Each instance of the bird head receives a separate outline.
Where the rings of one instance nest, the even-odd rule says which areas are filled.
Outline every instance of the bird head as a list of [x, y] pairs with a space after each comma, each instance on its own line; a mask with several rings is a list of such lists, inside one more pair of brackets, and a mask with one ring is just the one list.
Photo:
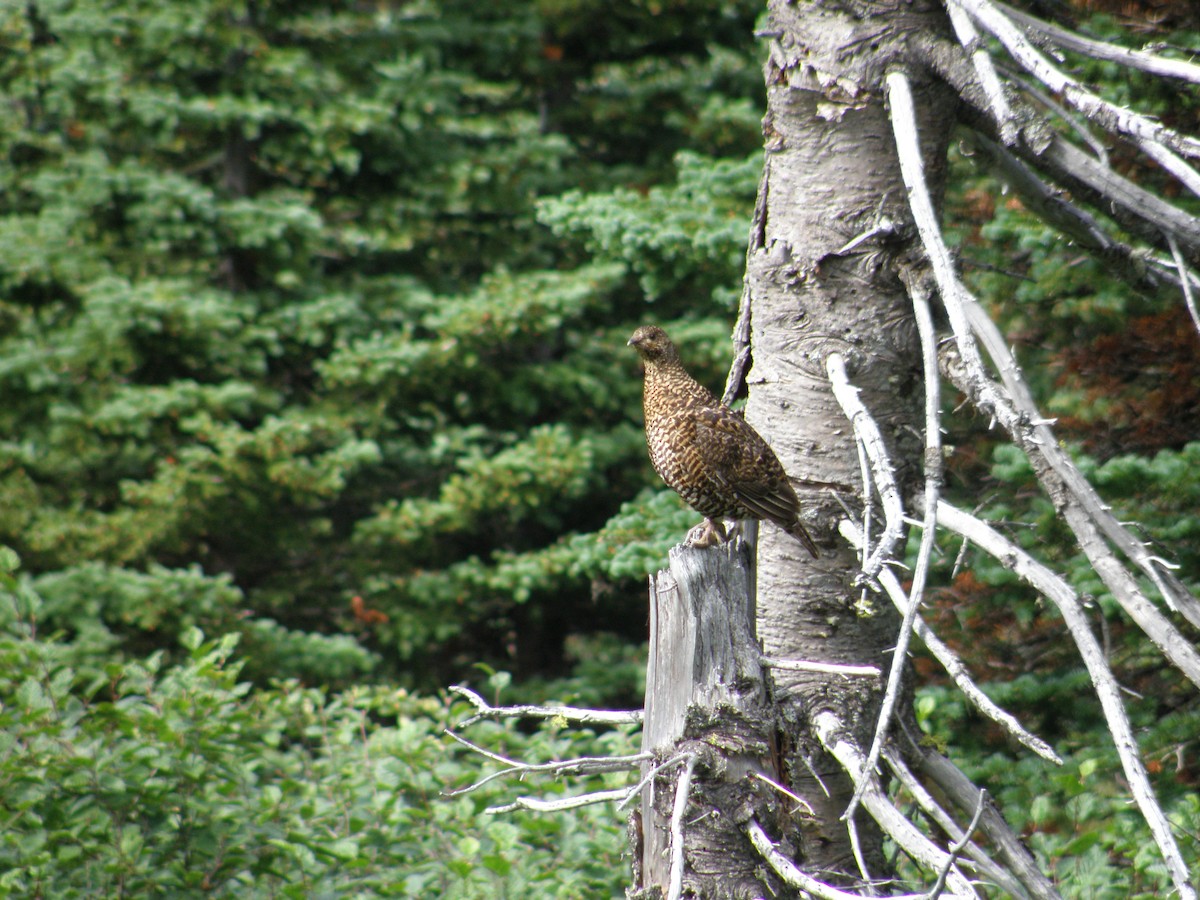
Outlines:
[[643, 360], [649, 363], [664, 363], [678, 360], [678, 353], [674, 345], [663, 329], [656, 326], [642, 326], [635, 331], [627, 343], [636, 350]]

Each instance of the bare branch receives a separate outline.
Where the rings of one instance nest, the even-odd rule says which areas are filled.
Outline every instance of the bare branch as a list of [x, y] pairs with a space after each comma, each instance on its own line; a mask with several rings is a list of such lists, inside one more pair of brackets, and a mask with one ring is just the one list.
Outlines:
[[[618, 806], [617, 810], [622, 810], [640, 794], [642, 790], [654, 780], [657, 776], [679, 764], [687, 761], [691, 753], [680, 753], [650, 768], [638, 783], [629, 789], [625, 798]], [[652, 757], [652, 753], [647, 755]]]
[[[1062, 900], [1053, 884], [1042, 872], [1026, 847], [1012, 831], [990, 801], [986, 806], [980, 824], [981, 829], [1001, 862], [1022, 884], [1034, 900]], [[964, 812], [973, 808], [979, 789], [948, 759], [922, 744], [919, 737], [910, 733], [902, 723], [910, 754], [917, 762], [919, 770]]]
[[[1025, 729], [1012, 715], [995, 704], [975, 683], [962, 661], [929, 627], [919, 615], [914, 619], [914, 630], [929, 651], [942, 666], [969, 703], [984, 715], [996, 722], [1022, 744], [1044, 759], [1062, 765], [1062, 760], [1049, 745]], [[902, 616], [906, 615], [909, 605], [907, 595], [896, 576], [886, 568], [880, 573], [879, 582]], [[861, 534], [851, 522], [843, 521], [839, 530], [851, 544], [857, 546], [861, 541]]]
[[750, 775], [768, 785], [797, 803], [797, 808], [803, 808], [805, 812], [808, 816], [815, 816], [815, 813], [811, 806], [808, 802], [788, 788], [758, 771], [751, 771]]
[[1136, 142], [1140, 149], [1193, 193], [1200, 196], [1200, 174], [1178, 155], [1160, 143], [1145, 139], [1137, 139]]
[[[862, 797], [862, 804], [889, 837], [919, 865], [932, 871], [938, 871], [946, 862], [949, 855], [930, 841], [890, 802], [880, 787], [872, 771], [866, 778], [870, 782]], [[841, 721], [835, 713], [829, 710], [822, 710], [813, 717], [814, 732], [821, 743], [854, 779], [864, 770], [865, 760], [860, 750], [847, 738]], [[968, 879], [952, 865], [948, 883], [955, 893], [967, 897], [978, 896]]]
[[982, 815], [986, 798], [986, 791], [979, 789], [979, 800], [974, 814], [966, 830], [962, 835], [950, 848], [949, 858], [940, 872], [937, 880], [927, 896], [927, 900], [937, 900], [943, 893], [947, 877], [956, 860], [963, 850], [969, 843]]
[[826, 369], [831, 381], [833, 393], [853, 427], [857, 438], [870, 461], [873, 480], [883, 505], [885, 521], [885, 531], [879, 543], [863, 567], [863, 574], [867, 580], [873, 580], [886, 562], [892, 557], [903, 535], [903, 507], [891, 462], [881, 433], [858, 396], [858, 389], [850, 384], [841, 353], [830, 353], [826, 360]]
[[[1050, 137], [1046, 149], [1039, 154], [1031, 154], [1035, 164], [1046, 169], [1057, 182], [1098, 207], [1107, 211], [1130, 231], [1153, 243], [1161, 243], [1163, 233], [1174, 234], [1191, 255], [1200, 253], [1200, 220], [1138, 185], [1076, 147], [1056, 133]], [[1017, 151], [1026, 154], [1021, 147]]]
[[1172, 59], [1144, 51], [1130, 50], [1105, 42], [1094, 40], [1033, 16], [1002, 3], [995, 3], [997, 7], [1007, 16], [1027, 31], [1041, 34], [1060, 47], [1098, 59], [1109, 61], [1152, 74], [1174, 78], [1200, 84], [1200, 66], [1189, 62]]
[[[875, 732], [865, 765], [843, 818], [849, 822], [868, 782], [868, 774], [875, 771], [898, 699], [914, 622], [920, 605], [936, 535], [936, 506], [942, 478], [940, 431], [940, 379], [938, 370], [936, 338], [925, 286], [918, 281], [911, 281], [908, 287], [921, 344], [925, 387], [925, 430], [926, 442], [924, 458], [925, 481], [924, 504], [924, 525], [908, 603], [905, 611], [894, 651], [886, 690], [882, 701]], [[901, 114], [896, 121], [906, 121]], [[918, 143], [914, 134], [912, 144]], [[920, 159], [914, 163], [921, 167]]]
[[967, 537], [978, 547], [996, 558], [1038, 590], [1058, 608], [1079, 650], [1101, 704], [1132, 795], [1148, 825], [1163, 857], [1179, 895], [1184, 900], [1195, 900], [1197, 892], [1191, 887], [1189, 871], [1176, 843], [1168, 821], [1156, 799], [1120, 696], [1120, 690], [1089, 624], [1078, 597], [1066, 582], [1023, 550], [980, 520], [941, 501], [938, 507], [938, 523]]
[[692, 780], [698, 760], [696, 753], [688, 756], [686, 765], [677, 782], [670, 827], [671, 843], [671, 859], [669, 885], [667, 900], [678, 900], [682, 896], [684, 861], [684, 846], [683, 821], [688, 802]]
[[[757, 821], [750, 819], [745, 826], [745, 831], [756, 850], [773, 870], [786, 884], [820, 900], [862, 900], [861, 894], [844, 891], [815, 879], [803, 872], [777, 850], [765, 831]], [[923, 900], [927, 894], [892, 895], [888, 900]], [[942, 900], [962, 900], [959, 895], [944, 895]], [[963, 897], [976, 896], [972, 894]]]
[[572, 796], [550, 801], [527, 797], [520, 797], [511, 803], [487, 808], [485, 812], [492, 814], [500, 814], [522, 809], [538, 812], [559, 812], [584, 806], [623, 800], [626, 792], [622, 789], [596, 792]]
[[[870, 465], [863, 442], [856, 440], [855, 444], [858, 461], [861, 486], [862, 506], [861, 516], [862, 520], [860, 551], [860, 570], [866, 571], [868, 558], [871, 556], [872, 526], [875, 520], [874, 499], [877, 493], [872, 485]], [[848, 515], [853, 515], [842, 498], [835, 495], [835, 499]], [[863, 584], [861, 591], [862, 601], [866, 601], [867, 585]]]
[[[949, 359], [946, 369], [949, 379], [981, 409], [994, 415], [1027, 454], [1043, 487], [1061, 509], [1081, 548], [1123, 609], [1170, 661], [1193, 683], [1200, 687], [1200, 653], [1146, 597], [1130, 574], [1111, 553], [1095, 524], [1043, 455], [1045, 442], [1035, 437], [1032, 425], [1012, 409], [997, 387], [983, 376], [967, 373], [954, 359]], [[1185, 601], [1181, 608], [1190, 610], [1194, 600], [1176, 593], [1176, 602]]]
[[950, 253], [942, 239], [937, 217], [924, 179], [914, 103], [908, 79], [902, 72], [890, 72], [886, 79], [893, 129], [902, 176], [909, 193], [909, 204], [936, 281], [949, 315], [961, 355], [969, 364], [976, 363], [982, 368], [982, 361], [963, 312], [965, 289], [958, 280]]
[[1200, 315], [1192, 289], [1192, 278], [1188, 267], [1173, 236], [1167, 234], [1167, 238], [1175, 264], [1179, 273], [1187, 308], [1198, 333], [1200, 333]]
[[[964, 832], [946, 810], [937, 802], [904, 761], [900, 753], [890, 746], [885, 749], [883, 756], [891, 770], [905, 790], [913, 797], [920, 809], [942, 829], [950, 839], [955, 840], [960, 852], [965, 851], [972, 859], [980, 874], [990, 880], [1010, 895], [1017, 897], [1025, 896], [1026, 892], [1016, 877], [996, 862], [978, 846], [969, 840], [970, 830]], [[977, 809], [982, 816], [984, 792], [980, 790], [981, 803]], [[973, 818], [974, 826], [979, 822]]]
[[1010, 80], [1019, 85], [1024, 93], [1058, 117], [1086, 144], [1103, 164], [1110, 165], [1107, 149], [1102, 141], [1094, 135], [1087, 126], [1087, 119], [1076, 112], [1066, 109], [1053, 98], [1048, 91], [1042, 89], [1037, 82], [1022, 75], [1017, 66], [1000, 66]]
[[[921, 169], [914, 114], [907, 80], [901, 73], [891, 73], [887, 80], [893, 120], [906, 119], [905, 127], [895, 129], [902, 174], [909, 191], [910, 206], [944, 303], [966, 373], [949, 370], [950, 377], [980, 408], [992, 414], [1027, 452], [1045, 489], [1060, 506], [1081, 547], [1106, 584], [1133, 619], [1192, 680], [1200, 686], [1200, 655], [1142, 594], [1136, 582], [1105, 545], [1096, 528], [1102, 529], [1154, 582], [1167, 600], [1195, 624], [1200, 624], [1200, 605], [1110, 513], [1061, 448], [1022, 381], [1019, 369], [994, 325], [957, 278], [930, 200]], [[974, 336], [982, 338], [1009, 391], [1008, 395], [989, 379]]]
[[[1183, 614], [1194, 625], [1200, 628], [1200, 604], [1187, 590], [1116, 518], [1060, 446], [1046, 420], [1040, 418], [1035, 401], [1022, 376], [1018, 365], [995, 324], [975, 299], [963, 291], [970, 326], [988, 351], [1022, 420], [1028, 422], [1032, 432], [1028, 440], [1035, 452], [1051, 467], [1070, 495], [1070, 502], [1064, 513], [1079, 539], [1080, 545], [1109, 588], [1121, 599], [1125, 598], [1131, 605], [1149, 604], [1134, 580], [1094, 532], [1097, 528], [1150, 578], [1171, 608]], [[1077, 520], [1083, 529], [1074, 527]]]
[[950, 0], [966, 11], [987, 31], [997, 38], [1020, 65], [1057, 93], [1061, 94], [1069, 105], [1083, 113], [1109, 131], [1165, 145], [1192, 157], [1200, 157], [1200, 141], [1180, 134], [1156, 122], [1103, 100], [1074, 79], [1062, 72], [1031, 44], [1014, 22], [988, 0]]
[[456, 725], [459, 730], [486, 718], [559, 718], [583, 724], [600, 724], [604, 725], [637, 724], [642, 721], [642, 710], [621, 711], [597, 710], [564, 706], [546, 707], [530, 705], [504, 706], [491, 706], [482, 696], [463, 686], [451, 686], [450, 692], [467, 700], [478, 712]]
[[[1071, 191], [1078, 200], [1087, 202], [1110, 215], [1128, 231], [1151, 243], [1164, 246], [1162, 234], [1175, 234], [1191, 259], [1200, 254], [1200, 221], [1115, 171], [1103, 161], [1094, 158], [1073, 145], [1050, 127], [1043, 117], [1021, 108], [1022, 104], [1017, 107], [1021, 122], [1021, 140], [1012, 145], [1012, 151], [1037, 169], [1050, 175], [1058, 185]], [[976, 130], [999, 132], [1000, 128], [974, 68], [947, 52], [945, 40], [926, 36], [917, 40], [923, 59], [933, 64], [940, 75], [952, 86], [977, 114]], [[1070, 231], [1058, 218], [1052, 220], [1060, 227]]]
[[763, 666], [789, 671], [801, 671], [840, 675], [847, 677], [878, 677], [882, 674], [880, 669], [875, 666], [829, 663], [764, 656], [759, 659]]
[[869, 896], [875, 896], [876, 892], [872, 883], [872, 878], [861, 848], [861, 843], [858, 831], [856, 819], [850, 814], [845, 820], [850, 844], [855, 861]]
[[954, 3], [948, 3], [947, 9], [956, 34], [960, 42], [971, 54], [971, 59], [981, 86], [989, 104], [992, 117], [997, 124], [1003, 144], [1013, 145], [1018, 139], [1017, 124], [990, 55], [980, 44], [978, 33], [966, 11]]
[[[878, 237], [885, 238], [894, 236], [897, 231], [896, 223], [879, 209], [877, 211], [875, 219], [871, 227], [861, 232], [837, 249], [830, 255], [837, 256], [844, 256], [851, 253], [864, 243]], [[881, 208], [887, 195], [881, 199]]]
[[1155, 289], [1169, 286], [1179, 289], [1180, 283], [1173, 274], [1149, 265], [1145, 252], [1110, 236], [1093, 216], [1067, 200], [1062, 192], [1045, 183], [1033, 170], [1002, 146], [977, 131], [972, 133], [972, 143], [986, 153], [1001, 175], [1030, 209], [1084, 248], [1094, 251], [1124, 279], [1130, 283]]
[[447, 735], [470, 750], [508, 767], [493, 773], [463, 788], [443, 791], [443, 796], [454, 797], [472, 792], [496, 779], [515, 775], [523, 778], [527, 774], [547, 773], [561, 776], [576, 775], [589, 775], [636, 769], [641, 763], [651, 758], [651, 754], [643, 753], [613, 757], [584, 757], [538, 764], [519, 762], [489, 750], [462, 737], [450, 729], [444, 729]]

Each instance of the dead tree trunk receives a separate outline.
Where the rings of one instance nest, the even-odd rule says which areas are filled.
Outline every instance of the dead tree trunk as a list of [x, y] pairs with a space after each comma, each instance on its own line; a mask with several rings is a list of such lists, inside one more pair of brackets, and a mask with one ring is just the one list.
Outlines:
[[[899, 276], [909, 258], [919, 254], [884, 99], [883, 79], [889, 66], [904, 57], [907, 38], [949, 30], [944, 10], [939, 4], [878, 2], [803, 4], [772, 0], [770, 8], [765, 167], [751, 238], [741, 328], [752, 349], [747, 417], [767, 439], [792, 477], [852, 486], [841, 493], [798, 487], [824, 555], [815, 565], [791, 538], [767, 524], [758, 551], [758, 632], [767, 655], [880, 666], [887, 670], [899, 623], [890, 605], [867, 594], [857, 581], [863, 561], [831, 532], [833, 523], [844, 516], [839, 499], [860, 515], [864, 505], [862, 468], [851, 424], [831, 393], [826, 367], [830, 354], [840, 354], [884, 436], [902, 496], [911, 497], [920, 483], [922, 386], [919, 344], [910, 300]], [[844, 815], [853, 792], [851, 779], [814, 736], [812, 725], [817, 714], [831, 710], [857, 746], [869, 747], [878, 714], [879, 682], [782, 671], [776, 677], [786, 781], [816, 812], [801, 830], [799, 865], [831, 882], [852, 883], [885, 875], [879, 829], [861, 812], [855, 817], [862, 859], [856, 861]], [[927, 169], [940, 193], [955, 102], [949, 91], [931, 80], [917, 87]]]
[[[880, 830], [861, 812], [854, 819], [860, 851], [856, 860], [844, 815], [854, 791], [852, 780], [816, 736], [817, 716], [831, 712], [857, 746], [870, 746], [878, 714], [881, 681], [777, 670], [773, 679], [737, 654], [748, 653], [756, 632], [768, 656], [887, 668], [900, 623], [890, 605], [867, 597], [859, 583], [863, 562], [831, 532], [846, 502], [859, 517], [867, 504], [853, 429], [830, 389], [826, 368], [830, 354], [839, 353], [881, 428], [902, 494], [914, 495], [921, 485], [921, 358], [910, 300], [899, 275], [918, 252], [884, 99], [883, 80], [890, 62], [904, 57], [907, 37], [947, 31], [944, 8], [926, 3], [795, 4], [771, 0], [765, 166], [751, 234], [743, 307], [737, 333], [742, 366], [749, 358], [747, 417], [772, 445], [793, 478], [850, 486], [838, 496], [798, 485], [825, 556], [815, 564], [795, 540], [767, 524], [758, 548], [756, 628], [717, 634], [705, 616], [728, 602], [715, 588], [737, 597], [732, 609], [746, 605], [735, 579], [698, 574], [722, 555], [684, 550], [655, 583], [645, 748], [657, 750], [657, 764], [674, 759], [674, 772], [643, 805], [640, 887], [669, 886], [673, 805], [689, 746], [717, 793], [693, 785], [683, 845], [687, 876], [700, 897], [740, 896], [735, 887], [776, 890], [739, 826], [752, 818], [807, 871], [830, 883], [857, 884], [886, 875]], [[948, 90], [931, 81], [924, 88], [921, 116], [928, 170], [939, 188], [955, 101]], [[765, 794], [741, 776], [756, 768], [800, 796], [808, 808], [804, 816], [780, 816], [782, 792]], [[728, 658], [699, 651], [719, 645]], [[770, 797], [769, 810], [752, 808]]]
[[654, 752], [654, 759], [643, 766], [643, 777], [659, 772], [643, 795], [636, 829], [634, 897], [672, 896], [683, 890], [694, 897], [790, 896], [779, 880], [765, 873], [762, 861], [740, 827], [749, 816], [772, 822], [796, 804], [772, 789], [768, 780], [777, 781], [774, 713], [754, 631], [749, 552], [741, 540], [722, 547], [704, 550], [681, 546], [672, 549], [669, 568], [658, 573], [651, 586], [651, 633], [642, 750]]

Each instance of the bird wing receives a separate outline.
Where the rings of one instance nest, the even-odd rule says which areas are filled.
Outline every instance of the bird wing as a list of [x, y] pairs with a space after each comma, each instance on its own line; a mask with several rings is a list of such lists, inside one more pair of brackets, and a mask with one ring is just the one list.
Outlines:
[[776, 456], [759, 434], [739, 415], [723, 406], [698, 411], [696, 418], [697, 443], [705, 450], [713, 477], [755, 518], [771, 520], [786, 527], [797, 520], [798, 501]]

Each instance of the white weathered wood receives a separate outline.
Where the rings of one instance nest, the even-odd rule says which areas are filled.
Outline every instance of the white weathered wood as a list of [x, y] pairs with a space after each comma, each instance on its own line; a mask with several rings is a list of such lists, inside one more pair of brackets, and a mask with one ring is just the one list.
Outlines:
[[[728, 802], [770, 805], [778, 800], [755, 776], [770, 770], [772, 720], [758, 642], [754, 634], [750, 561], [745, 543], [739, 538], [726, 545], [703, 549], [679, 546], [671, 550], [669, 567], [650, 580], [650, 645], [642, 747], [655, 757], [642, 768], [649, 775], [663, 759], [687, 759], [687, 766], [662, 767], [642, 793], [640, 865], [636, 867], [639, 894], [657, 889], [677, 894], [700, 879], [711, 879], [703, 891], [705, 896], [729, 896], [750, 885], [761, 891], [769, 887], [756, 873], [759, 861], [743, 846], [744, 862], [737, 862], [736, 830], [720, 827], [721, 817], [734, 814]], [[721, 859], [720, 865], [693, 865], [695, 859]], [[708, 811], [697, 817], [694, 806]]]
[[651, 628], [643, 738], [644, 749], [658, 752], [671, 746], [683, 736], [687, 710], [693, 706], [712, 710], [722, 706], [743, 707], [750, 698], [744, 688], [757, 682], [753, 699], [762, 700], [763, 682], [749, 599], [749, 566], [740, 541], [715, 548], [699, 549], [679, 545], [671, 551], [669, 568], [658, 573], [651, 583]]

